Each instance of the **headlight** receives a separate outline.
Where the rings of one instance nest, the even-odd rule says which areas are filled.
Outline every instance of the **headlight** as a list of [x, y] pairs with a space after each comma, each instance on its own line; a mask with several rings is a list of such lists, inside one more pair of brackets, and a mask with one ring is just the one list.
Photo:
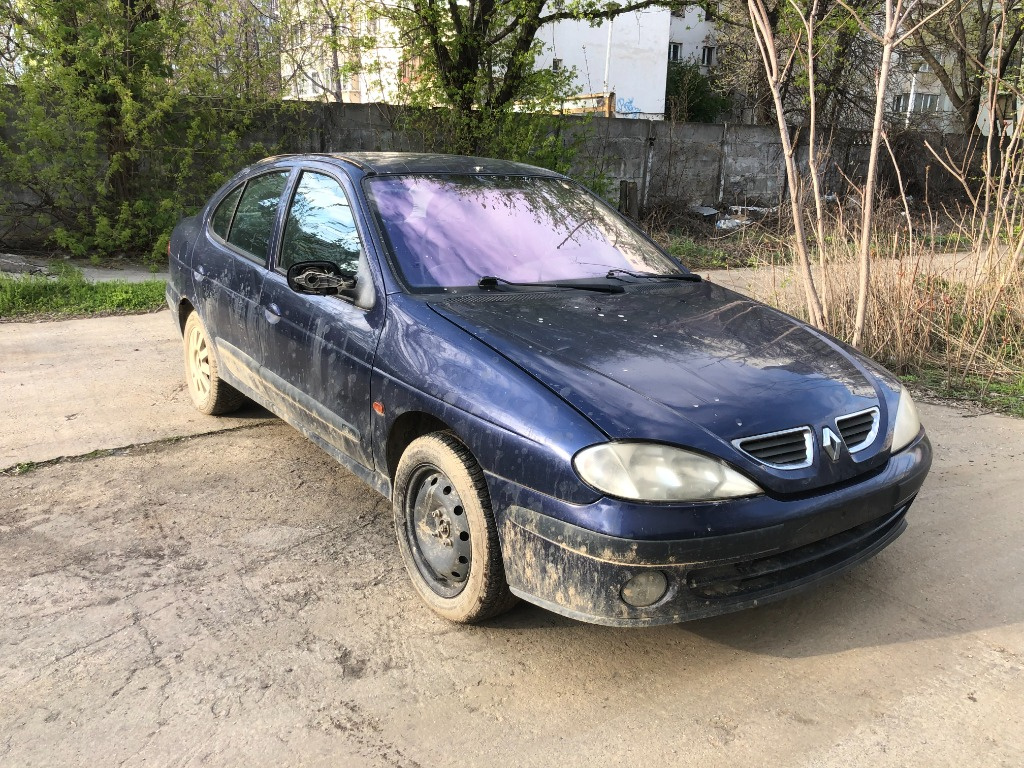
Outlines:
[[891, 449], [893, 453], [900, 451], [912, 442], [920, 432], [921, 426], [920, 418], [915, 405], [908, 391], [904, 388], [901, 392], [895, 419], [895, 423]]
[[760, 487], [719, 460], [670, 446], [648, 443], [613, 442], [593, 446], [578, 452], [572, 461], [576, 471], [585, 482], [607, 495], [638, 501], [702, 501], [755, 495], [763, 492]]

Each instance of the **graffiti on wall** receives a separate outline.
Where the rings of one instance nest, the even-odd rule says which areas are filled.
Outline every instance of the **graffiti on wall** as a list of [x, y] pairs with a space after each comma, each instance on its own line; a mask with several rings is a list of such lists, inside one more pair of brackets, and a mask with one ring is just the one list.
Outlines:
[[617, 116], [626, 118], [639, 119], [641, 112], [639, 108], [635, 106], [633, 98], [626, 99], [622, 98], [617, 98], [616, 109]]

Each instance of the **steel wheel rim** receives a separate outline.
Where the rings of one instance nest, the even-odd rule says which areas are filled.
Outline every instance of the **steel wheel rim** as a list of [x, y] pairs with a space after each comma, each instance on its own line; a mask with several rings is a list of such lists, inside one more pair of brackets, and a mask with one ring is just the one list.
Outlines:
[[455, 597], [465, 589], [472, 565], [472, 539], [464, 504], [454, 485], [444, 472], [429, 464], [415, 471], [405, 505], [405, 535], [416, 566], [424, 582], [439, 596], [447, 598]]
[[188, 353], [189, 383], [192, 390], [200, 400], [204, 400], [208, 397], [211, 386], [211, 371], [209, 350], [205, 336], [200, 328], [194, 326], [189, 333], [187, 349]]

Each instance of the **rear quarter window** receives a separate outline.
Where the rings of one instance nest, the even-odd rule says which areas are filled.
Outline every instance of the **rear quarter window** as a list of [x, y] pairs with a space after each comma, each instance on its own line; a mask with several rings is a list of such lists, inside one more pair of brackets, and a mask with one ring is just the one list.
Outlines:
[[221, 239], [227, 240], [231, 222], [236, 206], [244, 185], [239, 185], [226, 196], [216, 209], [211, 220], [211, 227], [214, 233], [218, 235]]

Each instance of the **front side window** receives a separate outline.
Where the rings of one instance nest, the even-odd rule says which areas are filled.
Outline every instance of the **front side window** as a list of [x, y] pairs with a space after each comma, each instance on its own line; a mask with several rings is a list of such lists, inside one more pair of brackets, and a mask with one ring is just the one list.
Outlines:
[[370, 177], [368, 189], [398, 269], [411, 287], [421, 289], [473, 286], [485, 275], [513, 282], [532, 283], [603, 277], [612, 269], [664, 274], [682, 270], [613, 210], [589, 193], [564, 179], [540, 177], [407, 175]]
[[351, 275], [356, 273], [360, 255], [360, 243], [351, 208], [343, 188], [336, 180], [326, 175], [307, 171], [303, 173], [291, 203], [285, 228], [278, 268], [285, 271], [295, 263], [306, 261], [330, 261]]
[[228, 242], [250, 255], [257, 261], [265, 261], [280, 199], [289, 175], [288, 170], [262, 175], [249, 180], [245, 187], [235, 213], [227, 239]]

